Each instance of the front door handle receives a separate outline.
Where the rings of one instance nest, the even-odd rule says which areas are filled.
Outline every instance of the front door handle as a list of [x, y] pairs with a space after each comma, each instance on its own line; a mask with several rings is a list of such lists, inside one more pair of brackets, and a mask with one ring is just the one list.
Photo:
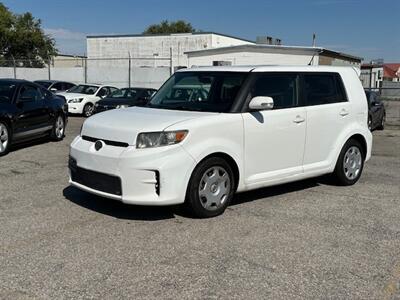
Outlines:
[[349, 114], [349, 113], [346, 109], [342, 109], [340, 112], [341, 117], [342, 116], [345, 116]]
[[306, 120], [299, 115], [297, 115], [295, 119], [294, 118], [293, 122], [298, 124], [303, 122]]

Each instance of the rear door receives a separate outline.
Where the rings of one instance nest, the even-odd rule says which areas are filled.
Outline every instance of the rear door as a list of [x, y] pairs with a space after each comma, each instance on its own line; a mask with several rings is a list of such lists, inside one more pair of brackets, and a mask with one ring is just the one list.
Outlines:
[[44, 103], [43, 95], [40, 91], [40, 88], [32, 84], [27, 83], [22, 85], [19, 92], [17, 99], [16, 105], [17, 109], [17, 114], [15, 126], [15, 133], [14, 137], [17, 139], [27, 137], [31, 135], [39, 134], [49, 129], [48, 120], [48, 115]]
[[304, 100], [306, 105], [307, 119], [307, 133], [304, 157], [304, 168], [305, 172], [317, 171], [325, 168], [329, 166], [331, 162], [335, 144], [339, 135], [345, 127], [352, 113], [350, 104], [347, 99], [347, 97], [341, 77], [338, 73], [324, 73], [304, 73], [302, 77]]
[[306, 129], [306, 117], [305, 108], [300, 105], [299, 100], [299, 93], [298, 89], [300, 76], [295, 73], [288, 73], [272, 72], [270, 73], [256, 73], [254, 81], [252, 85], [248, 99], [258, 96], [265, 96], [272, 97], [274, 101], [274, 107], [272, 110], [254, 111], [250, 111], [243, 114], [245, 138], [244, 146], [245, 154], [245, 180], [247, 185], [255, 185], [283, 179], [303, 172], [302, 166]]

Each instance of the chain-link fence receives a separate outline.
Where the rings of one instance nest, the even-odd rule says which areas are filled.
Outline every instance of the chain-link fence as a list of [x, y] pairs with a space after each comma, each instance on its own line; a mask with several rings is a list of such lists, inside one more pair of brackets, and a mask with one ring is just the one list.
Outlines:
[[136, 86], [158, 88], [173, 72], [171, 57], [158, 57], [115, 58], [87, 58], [81, 57], [55, 58], [46, 62], [39, 64], [32, 63], [32, 60], [22, 59], [2, 60], [0, 66], [0, 78], [11, 78], [31, 80], [54, 80], [67, 81], [75, 83], [95, 83], [112, 85], [118, 87], [131, 87]]

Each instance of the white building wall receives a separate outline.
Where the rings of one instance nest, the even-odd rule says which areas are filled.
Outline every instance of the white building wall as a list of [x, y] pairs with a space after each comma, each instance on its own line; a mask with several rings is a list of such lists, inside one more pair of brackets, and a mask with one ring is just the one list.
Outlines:
[[[173, 67], [180, 66], [187, 66], [187, 57], [183, 52], [190, 51], [199, 50], [251, 43], [242, 40], [210, 33], [203, 34], [180, 34], [147, 36], [95, 37], [87, 38], [87, 54], [89, 59], [103, 58], [128, 58], [130, 53], [132, 60], [132, 66], [146, 66], [150, 67], [159, 66], [170, 66], [171, 47], [172, 49], [172, 63]], [[109, 65], [118, 66], [127, 62], [122, 61], [96, 61], [97, 65], [105, 66]], [[150, 58], [145, 60], [136, 58]]]
[[[201, 55], [197, 54], [188, 54], [189, 59], [188, 64], [189, 67], [194, 66], [209, 66], [213, 65], [213, 61], [229, 61], [233, 65], [305, 65], [309, 64], [312, 59], [312, 54], [310, 53], [299, 52], [285, 53], [264, 53], [248, 51], [241, 52], [216, 54]], [[313, 60], [313, 65], [318, 65], [318, 56], [315, 56]]]

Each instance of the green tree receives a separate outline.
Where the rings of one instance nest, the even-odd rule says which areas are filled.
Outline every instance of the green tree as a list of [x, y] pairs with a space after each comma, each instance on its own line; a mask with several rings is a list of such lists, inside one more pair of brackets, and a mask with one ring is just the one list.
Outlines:
[[189, 33], [196, 32], [196, 29], [188, 22], [181, 20], [174, 21], [170, 22], [168, 20], [164, 20], [158, 24], [153, 24], [147, 27], [147, 29], [142, 33], [145, 34], [161, 34], [180, 33]]
[[40, 67], [44, 66], [45, 62], [58, 53], [55, 45], [55, 41], [49, 36], [45, 34], [41, 28], [41, 20], [33, 17], [31, 13], [17, 14], [12, 13], [12, 12], [0, 2], [0, 64], [4, 66], [9, 66], [13, 65], [13, 60], [15, 60], [19, 66], [32, 67]]

